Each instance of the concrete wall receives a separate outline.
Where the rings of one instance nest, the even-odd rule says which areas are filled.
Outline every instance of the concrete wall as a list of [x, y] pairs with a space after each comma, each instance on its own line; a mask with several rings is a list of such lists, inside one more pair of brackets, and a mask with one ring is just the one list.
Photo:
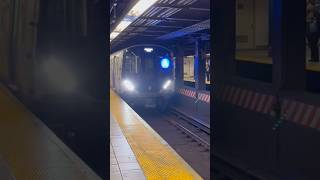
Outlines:
[[11, 2], [10, 0], [4, 0], [0, 2], [0, 79], [4, 81], [8, 81], [9, 79], [9, 54], [10, 48], [9, 48], [11, 32], [11, 18], [10, 14], [11, 14], [10, 8]]
[[[320, 136], [319, 130], [320, 128], [319, 123], [320, 119], [317, 113], [307, 113], [320, 106], [318, 96], [311, 94], [304, 94], [294, 93], [290, 94], [285, 92], [280, 92], [280, 106], [277, 105], [276, 97], [270, 86], [265, 85], [252, 82], [248, 84], [237, 81], [220, 87], [219, 91], [215, 91], [214, 113], [215, 117], [214, 125], [215, 139], [215, 152], [230, 159], [235, 163], [240, 162], [252, 170], [266, 171], [270, 174], [274, 173], [286, 179], [317, 179], [320, 168], [317, 165], [320, 159], [318, 155], [320, 148], [319, 140]], [[282, 122], [280, 126], [275, 126], [279, 118], [274, 114], [278, 107], [281, 113]]]
[[264, 48], [268, 45], [269, 27], [269, 0], [237, 0], [236, 13], [236, 25], [237, 45], [237, 49], [257, 49]]
[[11, 1], [5, 0], [0, 2], [0, 50], [0, 79], [6, 83], [15, 85], [22, 94], [28, 95], [32, 94], [33, 87], [34, 57], [35, 53], [37, 28], [36, 24], [38, 16], [38, 0], [19, 0], [21, 1], [13, 0]]
[[191, 117], [193, 117], [205, 123], [210, 124], [210, 92], [208, 91], [200, 91], [196, 92], [195, 89], [187, 86], [183, 86], [185, 87], [178, 88], [177, 87], [176, 92], [172, 102], [171, 102], [172, 107], [176, 108], [180, 111]]
[[33, 78], [34, 80], [35, 53], [37, 30], [36, 22], [38, 21], [38, 6], [39, 0], [21, 0], [19, 4], [17, 5], [18, 7], [16, 31], [16, 36], [14, 49], [15, 57], [13, 60], [15, 63], [14, 71], [16, 75], [15, 76], [15, 83], [22, 94], [29, 95], [33, 94], [34, 88], [34, 84]]

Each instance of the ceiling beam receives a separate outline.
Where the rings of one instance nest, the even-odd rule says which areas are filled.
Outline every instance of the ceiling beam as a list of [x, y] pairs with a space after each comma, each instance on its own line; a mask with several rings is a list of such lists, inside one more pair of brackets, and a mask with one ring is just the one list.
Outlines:
[[141, 25], [143, 26], [131, 25], [129, 26], [131, 27], [135, 27], [140, 28], [138, 27], [152, 28], [169, 28], [180, 29], [185, 27], [177, 26], [169, 26], [159, 25], [145, 26]]
[[210, 11], [210, 9], [208, 8], [193, 7], [191, 6], [179, 6], [175, 5], [161, 4], [157, 4], [154, 6], [162, 8], [173, 8], [185, 10], [201, 11], [211, 12]]
[[196, 19], [180, 18], [171, 18], [165, 17], [161, 18], [155, 17], [142, 16], [137, 19], [143, 19], [156, 20], [171, 21], [180, 21], [195, 22], [199, 22], [202, 20]]

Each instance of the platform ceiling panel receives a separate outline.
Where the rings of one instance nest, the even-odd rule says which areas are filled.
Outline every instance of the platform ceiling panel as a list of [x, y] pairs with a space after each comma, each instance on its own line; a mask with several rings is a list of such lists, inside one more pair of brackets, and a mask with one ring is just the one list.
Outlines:
[[[184, 36], [187, 35], [185, 39], [197, 37], [205, 35], [208, 36], [209, 31], [203, 31], [202, 32], [203, 28], [198, 29], [194, 28], [202, 24], [208, 25], [207, 21], [209, 20], [210, 14], [210, 0], [160, 0], [151, 7], [133, 22], [116, 38], [111, 43], [112, 48], [126, 44], [129, 42], [141, 42], [142, 40], [147, 43], [157, 40], [159, 41], [159, 38], [164, 36], [168, 38], [160, 40], [173, 40], [177, 37], [171, 34], [180, 30], [184, 29]], [[120, 21], [121, 17], [117, 20]]]

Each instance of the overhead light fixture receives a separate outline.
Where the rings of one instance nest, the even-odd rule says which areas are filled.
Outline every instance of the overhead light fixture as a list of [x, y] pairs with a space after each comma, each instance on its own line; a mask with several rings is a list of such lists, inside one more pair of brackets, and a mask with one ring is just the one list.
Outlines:
[[116, 28], [114, 32], [116, 32], [120, 33], [121, 32], [129, 26], [129, 25], [133, 22], [127, 19], [125, 19], [121, 21]]
[[127, 15], [130, 16], [138, 17], [140, 16], [156, 2], [159, 0], [141, 0], [139, 1], [138, 1], [128, 13]]
[[144, 51], [148, 53], [151, 53], [153, 50], [153, 48], [144, 48]]
[[112, 32], [111, 31], [110, 38], [110, 42], [113, 40], [123, 31], [135, 20], [140, 16], [154, 4], [159, 0], [139, 0], [129, 11], [126, 15], [120, 22]]
[[110, 35], [110, 40], [112, 40], [117, 37], [120, 33], [116, 32], [112, 32]]

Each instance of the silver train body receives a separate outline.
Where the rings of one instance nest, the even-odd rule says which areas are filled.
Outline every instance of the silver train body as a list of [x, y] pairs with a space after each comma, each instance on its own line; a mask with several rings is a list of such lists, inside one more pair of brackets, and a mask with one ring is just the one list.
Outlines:
[[110, 87], [120, 95], [128, 103], [132, 105], [138, 105], [146, 107], [158, 107], [162, 109], [166, 108], [168, 102], [174, 91], [174, 58], [171, 56], [170, 51], [162, 47], [153, 45], [136, 45], [111, 54], [110, 59]]

